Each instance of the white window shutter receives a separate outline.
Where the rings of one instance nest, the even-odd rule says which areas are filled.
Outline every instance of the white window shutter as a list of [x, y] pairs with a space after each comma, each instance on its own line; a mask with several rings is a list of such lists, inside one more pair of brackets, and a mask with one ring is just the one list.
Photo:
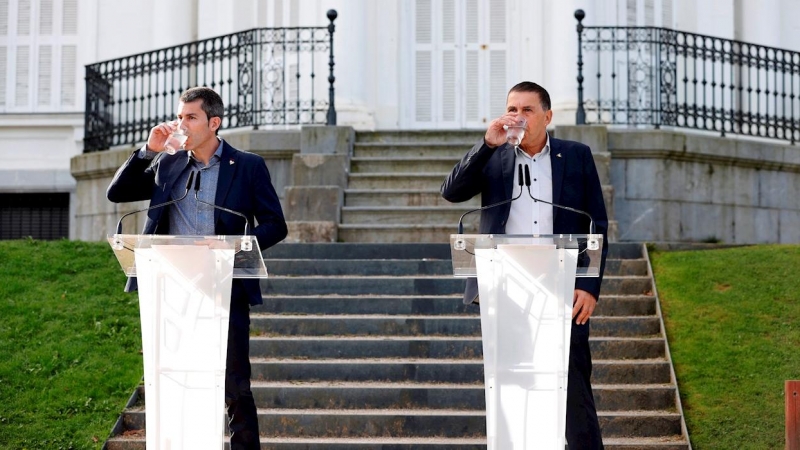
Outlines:
[[666, 28], [674, 29], [673, 16], [673, 0], [661, 0], [661, 14], [662, 12], [661, 22], [660, 26]]
[[456, 57], [455, 50], [447, 50], [442, 52], [442, 87], [441, 110], [442, 120], [446, 122], [452, 122], [456, 120], [457, 103], [456, 79], [457, 75], [456, 70]]
[[638, 21], [637, 18], [637, 0], [627, 0], [626, 11], [627, 12], [626, 17], [626, 26], [637, 26]]
[[76, 82], [77, 46], [73, 45], [62, 46], [61, 65], [60, 105], [66, 107], [76, 107]]
[[30, 35], [31, 25], [31, 0], [19, 0], [18, 3], [17, 28], [17, 36], [26, 36]]
[[465, 11], [465, 40], [467, 44], [479, 44], [479, 23], [478, 0], [466, 0]]
[[7, 87], [7, 60], [8, 54], [6, 46], [0, 46], [0, 110], [5, 110], [7, 103], [6, 93]]
[[489, 57], [489, 72], [490, 76], [489, 103], [490, 107], [489, 116], [493, 118], [498, 117], [504, 113], [506, 105], [506, 96], [507, 92], [506, 79], [506, 50], [491, 50]]
[[654, 0], [645, 0], [644, 5], [644, 11], [645, 21], [644, 25], [649, 27], [656, 26], [655, 19], [655, 4]]
[[9, 0], [0, 0], [0, 36], [7, 36], [8, 34], [9, 8]]
[[489, 21], [489, 43], [506, 43], [506, 34], [507, 30], [506, 15], [506, 0], [493, 0], [490, 2]]
[[432, 111], [433, 105], [432, 97], [433, 93], [433, 41], [432, 4], [431, 0], [416, 0], [415, 5], [415, 72], [414, 76], [415, 86], [415, 122], [429, 122], [433, 120], [433, 115]]
[[52, 46], [48, 45], [43, 45], [38, 47], [38, 64], [37, 71], [38, 75], [37, 86], [37, 105], [42, 106], [47, 106], [51, 105], [52, 97], [52, 63], [53, 55]]
[[480, 67], [479, 63], [480, 57], [478, 50], [467, 50], [465, 57], [465, 120], [468, 122], [475, 122], [480, 121], [480, 90], [479, 79]]
[[415, 60], [415, 82], [416, 86], [415, 91], [415, 119], [419, 122], [430, 122], [432, 119], [432, 61], [431, 51], [423, 51], [417, 50]]
[[77, 35], [78, 21], [78, 7], [77, 0], [63, 0], [62, 19], [62, 35], [66, 35], [70, 36]]
[[53, 21], [54, 17], [53, 4], [53, 0], [40, 0], [39, 7], [39, 21], [38, 34], [42, 36], [48, 36], [53, 34]]
[[24, 107], [29, 106], [29, 86], [30, 48], [27, 46], [18, 46], [16, 54], [15, 87], [15, 99], [14, 106], [19, 107]]

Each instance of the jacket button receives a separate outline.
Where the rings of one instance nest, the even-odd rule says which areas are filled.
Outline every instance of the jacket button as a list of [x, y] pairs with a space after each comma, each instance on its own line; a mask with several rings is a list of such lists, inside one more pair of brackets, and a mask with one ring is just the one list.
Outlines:
[[501, 220], [501, 225], [503, 225], [503, 227], [506, 223], [506, 222], [504, 219], [502, 222]]

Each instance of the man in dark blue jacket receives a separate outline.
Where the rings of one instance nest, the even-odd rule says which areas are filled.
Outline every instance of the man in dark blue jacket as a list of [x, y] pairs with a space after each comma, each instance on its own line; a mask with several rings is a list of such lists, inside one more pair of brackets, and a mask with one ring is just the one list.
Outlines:
[[[548, 202], [587, 212], [594, 220], [596, 232], [604, 235], [599, 278], [576, 278], [570, 351], [567, 400], [567, 439], [570, 450], [603, 448], [597, 415], [590, 383], [591, 371], [591, 357], [589, 347], [589, 319], [595, 308], [599, 296], [607, 249], [607, 216], [598, 175], [590, 149], [585, 144], [551, 138], [545, 129], [552, 119], [550, 97], [546, 90], [533, 82], [520, 82], [508, 92], [506, 113], [490, 123], [483, 139], [474, 146], [454, 168], [441, 187], [441, 195], [450, 202], [464, 202], [480, 194], [483, 207], [513, 198], [518, 181], [518, 164], [528, 165], [531, 170], [531, 195]], [[483, 234], [585, 234], [590, 232], [590, 222], [587, 216], [531, 200], [526, 191], [518, 200], [482, 211], [479, 232]], [[513, 126], [519, 117], [527, 120], [525, 134], [518, 148], [507, 144], [505, 126]], [[465, 292], [464, 303], [478, 303], [477, 279], [469, 278]]]
[[[117, 172], [106, 192], [111, 202], [127, 202], [147, 200], [154, 205], [178, 198], [184, 194], [190, 172], [203, 173], [197, 194], [199, 200], [242, 213], [251, 224], [259, 223], [252, 231], [263, 250], [283, 240], [288, 232], [280, 204], [263, 157], [237, 150], [217, 136], [224, 113], [224, 105], [219, 95], [210, 88], [197, 87], [186, 90], [180, 97], [176, 123], [162, 123], [152, 128], [146, 145], [133, 153]], [[226, 394], [232, 450], [260, 449], [257, 412], [250, 386], [251, 368], [249, 358], [249, 306], [263, 303], [258, 279], [234, 279], [232, 286], [226, 374]], [[245, 220], [239, 216], [202, 204], [191, 195], [180, 202], [166, 207], [149, 210], [143, 234], [199, 235], [241, 235], [245, 227]], [[176, 127], [182, 129], [188, 137], [184, 146], [189, 151], [178, 151], [173, 155], [165, 151], [165, 144]], [[135, 279], [130, 279], [125, 290], [135, 289]]]

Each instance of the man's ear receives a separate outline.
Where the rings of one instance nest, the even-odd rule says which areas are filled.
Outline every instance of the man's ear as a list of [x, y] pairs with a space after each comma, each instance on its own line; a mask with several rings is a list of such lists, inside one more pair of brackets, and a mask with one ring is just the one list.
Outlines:
[[545, 125], [547, 126], [548, 125], [551, 123], [553, 115], [552, 109], [551, 109], [546, 112], [545, 122], [546, 121]]
[[209, 126], [211, 130], [216, 132], [220, 127], [221, 125], [221, 118], [219, 117], [212, 117], [209, 121]]

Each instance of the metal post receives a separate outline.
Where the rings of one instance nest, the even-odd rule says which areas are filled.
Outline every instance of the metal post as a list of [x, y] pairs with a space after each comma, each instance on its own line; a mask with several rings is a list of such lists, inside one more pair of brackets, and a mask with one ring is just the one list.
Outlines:
[[327, 126], [335, 126], [337, 121], [336, 112], [334, 104], [334, 84], [335, 80], [334, 71], [334, 46], [333, 37], [335, 29], [334, 20], [337, 18], [338, 14], [336, 10], [331, 9], [327, 11], [327, 16], [330, 21], [328, 28], [330, 38], [329, 61], [329, 66], [330, 70], [328, 80], [330, 85], [329, 88], [329, 107], [327, 113]]
[[583, 86], [582, 86], [584, 79], [582, 73], [583, 62], [582, 59], [582, 34], [583, 28], [582, 21], [585, 17], [585, 13], [581, 8], [575, 11], [574, 16], [578, 22], [577, 26], [578, 42], [578, 74], [577, 78], [578, 84], [578, 102], [576, 114], [576, 125], [586, 125], [586, 116], [583, 99]]

